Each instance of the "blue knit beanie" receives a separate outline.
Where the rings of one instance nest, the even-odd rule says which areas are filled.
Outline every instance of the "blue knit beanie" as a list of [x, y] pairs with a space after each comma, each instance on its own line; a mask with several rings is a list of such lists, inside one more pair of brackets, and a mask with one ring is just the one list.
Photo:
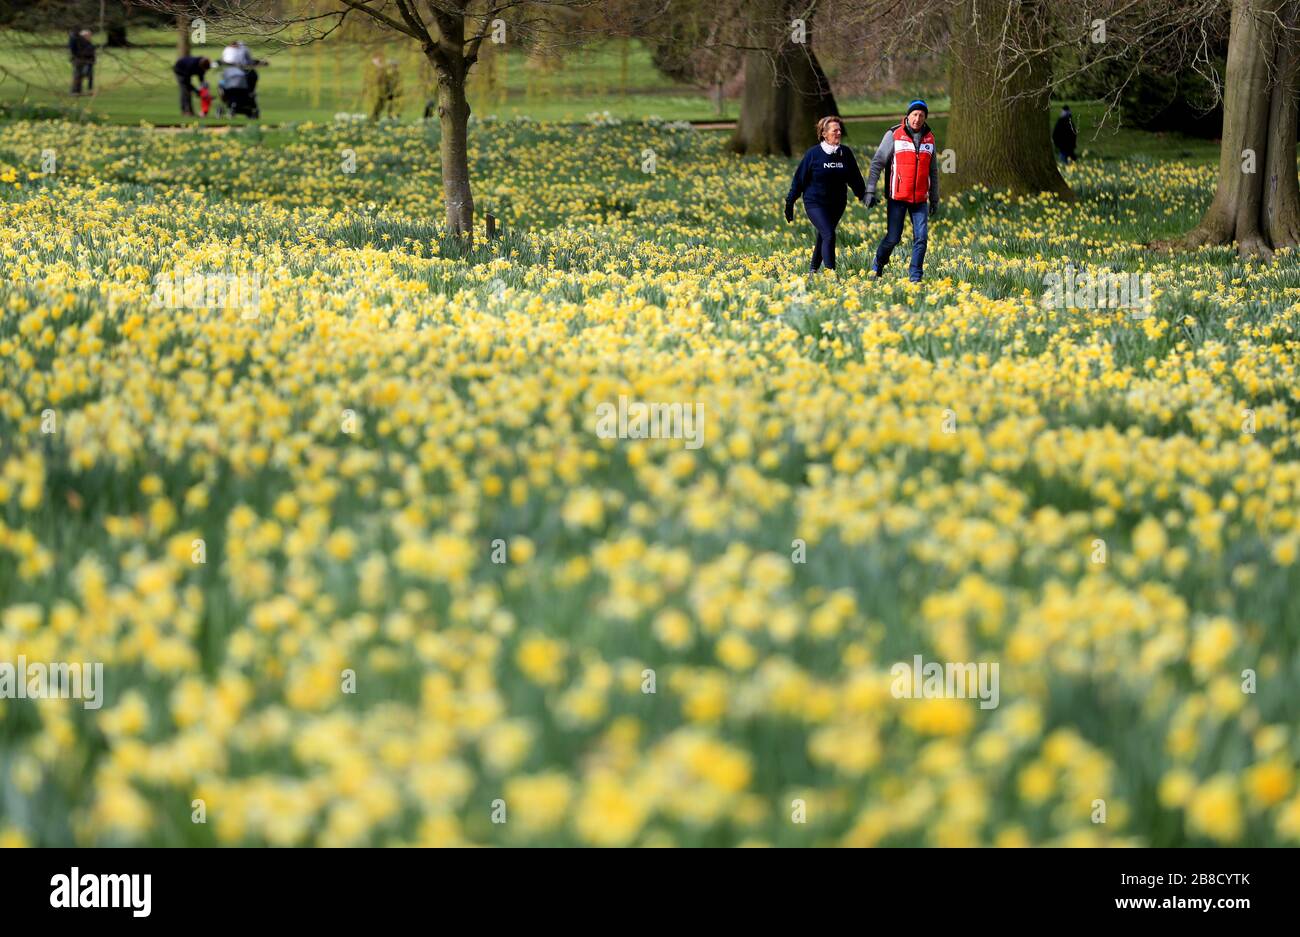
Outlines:
[[921, 99], [916, 99], [909, 104], [905, 113], [910, 114], [913, 110], [920, 109], [928, 116], [928, 107], [925, 101]]

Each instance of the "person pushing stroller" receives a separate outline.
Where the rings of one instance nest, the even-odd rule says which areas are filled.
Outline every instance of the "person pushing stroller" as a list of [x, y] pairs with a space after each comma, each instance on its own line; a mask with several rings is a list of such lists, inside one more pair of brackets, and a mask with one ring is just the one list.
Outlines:
[[270, 65], [267, 61], [254, 58], [246, 45], [238, 40], [223, 49], [221, 60], [223, 71], [219, 84], [223, 106], [232, 114], [258, 118], [260, 114], [256, 93], [258, 78], [257, 67]]

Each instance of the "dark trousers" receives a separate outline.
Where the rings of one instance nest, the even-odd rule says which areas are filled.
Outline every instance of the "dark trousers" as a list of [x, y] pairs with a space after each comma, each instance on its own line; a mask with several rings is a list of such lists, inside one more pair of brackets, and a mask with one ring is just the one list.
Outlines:
[[396, 116], [396, 98], [392, 93], [380, 95], [374, 102], [371, 111], [371, 117], [372, 121], [378, 121], [386, 109], [390, 116]]
[[836, 228], [844, 212], [844, 205], [825, 205], [815, 202], [809, 202], [805, 198], [804, 203], [805, 211], [815, 230], [816, 237], [810, 264], [811, 271], [815, 272], [824, 264], [827, 269], [835, 270], [835, 254]]
[[182, 115], [193, 115], [192, 96], [194, 91], [189, 77], [176, 76], [180, 90], [180, 105]]
[[913, 232], [912, 255], [908, 278], [914, 281], [920, 281], [923, 273], [923, 264], [928, 244], [928, 206], [926, 202], [912, 203], [887, 199], [887, 233], [878, 246], [873, 266], [876, 271], [882, 272], [894, 249], [900, 241], [905, 217], [910, 215]]
[[83, 79], [89, 92], [94, 90], [94, 62], [73, 61], [73, 76], [71, 92], [79, 95], [82, 91]]

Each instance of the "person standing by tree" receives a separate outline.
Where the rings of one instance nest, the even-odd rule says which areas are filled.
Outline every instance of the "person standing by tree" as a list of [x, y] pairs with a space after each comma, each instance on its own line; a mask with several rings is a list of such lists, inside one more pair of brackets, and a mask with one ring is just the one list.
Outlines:
[[96, 48], [92, 41], [93, 32], [86, 28], [77, 33], [71, 34], [69, 38], [69, 49], [73, 72], [71, 94], [76, 95], [82, 94], [82, 86], [84, 80], [87, 92], [94, 94], [94, 66], [96, 59]]
[[885, 172], [884, 184], [887, 206], [887, 232], [878, 247], [872, 267], [873, 274], [879, 278], [893, 250], [900, 240], [905, 216], [912, 218], [913, 244], [909, 280], [920, 283], [928, 241], [928, 218], [937, 211], [939, 203], [938, 168], [935, 137], [927, 123], [928, 107], [924, 100], [917, 99], [909, 103], [905, 120], [886, 132], [872, 160], [866, 187], [868, 209], [876, 204], [876, 185], [881, 172]]
[[1069, 106], [1063, 106], [1061, 113], [1053, 128], [1052, 135], [1053, 143], [1060, 161], [1067, 162], [1076, 160], [1077, 133]]
[[828, 272], [835, 269], [836, 229], [847, 204], [847, 190], [851, 188], [860, 202], [866, 196], [865, 184], [855, 157], [849, 147], [842, 145], [843, 123], [838, 116], [827, 116], [818, 121], [816, 127], [819, 142], [806, 152], [795, 172], [785, 204], [785, 220], [792, 223], [794, 202], [802, 195], [806, 213], [815, 230], [815, 241], [810, 263], [810, 272], [815, 274], [823, 264]]

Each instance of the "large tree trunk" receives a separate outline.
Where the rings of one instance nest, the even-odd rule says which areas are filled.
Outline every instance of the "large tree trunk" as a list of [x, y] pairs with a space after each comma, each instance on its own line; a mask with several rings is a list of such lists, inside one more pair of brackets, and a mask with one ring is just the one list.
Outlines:
[[1276, 64], [1276, 84], [1270, 95], [1270, 116], [1262, 211], [1265, 232], [1273, 248], [1300, 245], [1300, 182], [1297, 175], [1297, 121], [1300, 104], [1300, 41], [1295, 30], [1300, 29], [1300, 3], [1288, 3], [1283, 20], [1285, 28], [1279, 37]]
[[191, 55], [190, 30], [190, 24], [188, 18], [183, 15], [176, 15], [177, 41], [177, 58], [183, 58]]
[[1190, 246], [1236, 243], [1242, 256], [1270, 255], [1272, 248], [1300, 244], [1300, 201], [1296, 165], [1297, 125], [1297, 70], [1300, 66], [1300, 47], [1294, 30], [1300, 23], [1296, 0], [1235, 0], [1233, 11], [1224, 93], [1224, 116], [1218, 184], [1212, 204], [1187, 239]]
[[1002, 0], [965, 0], [956, 7], [951, 44], [951, 116], [947, 141], [955, 156], [955, 172], [951, 181], [943, 180], [944, 192], [957, 191], [977, 185], [1032, 194], [1047, 192], [1073, 197], [1057, 167], [1050, 137], [1050, 56], [1040, 51], [1046, 44], [1041, 31], [1049, 16], [1043, 0], [1013, 4]]
[[790, 154], [789, 130], [785, 104], [780, 91], [772, 58], [765, 52], [751, 51], [746, 54], [744, 67], [745, 77], [737, 128], [730, 144], [736, 152], [758, 154]]
[[816, 143], [816, 123], [822, 117], [836, 113], [836, 104], [825, 74], [813, 51], [811, 24], [807, 26], [803, 43], [792, 41], [790, 22], [804, 8], [786, 0], [780, 0], [774, 5], [769, 3], [760, 20], [765, 24], [777, 24], [781, 30], [768, 36], [772, 51], [751, 51], [746, 53], [744, 69], [745, 78], [737, 129], [731, 140], [731, 148], [741, 154], [777, 154], [787, 156], [802, 152]]
[[115, 4], [107, 10], [107, 20], [104, 28], [106, 35], [106, 46], [114, 48], [124, 48], [129, 45], [127, 34], [127, 21], [130, 10], [129, 0], [122, 0], [121, 4]]

